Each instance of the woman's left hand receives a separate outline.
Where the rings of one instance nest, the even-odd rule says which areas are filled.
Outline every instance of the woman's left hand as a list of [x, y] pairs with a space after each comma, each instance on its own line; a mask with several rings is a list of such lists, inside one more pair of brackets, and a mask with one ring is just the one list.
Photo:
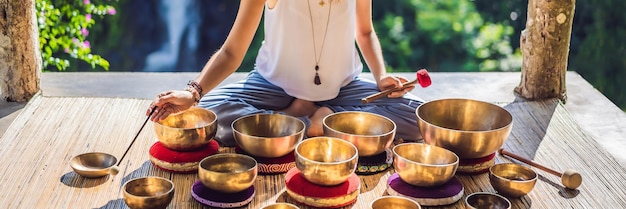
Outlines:
[[[398, 88], [403, 88], [402, 84], [408, 82], [409, 80], [403, 77], [387, 75], [382, 77], [377, 81], [377, 84], [378, 88], [382, 91], [389, 89]], [[389, 94], [388, 97], [390, 98], [394, 98], [401, 97], [415, 88], [415, 85], [410, 87], [403, 90], [395, 91]]]

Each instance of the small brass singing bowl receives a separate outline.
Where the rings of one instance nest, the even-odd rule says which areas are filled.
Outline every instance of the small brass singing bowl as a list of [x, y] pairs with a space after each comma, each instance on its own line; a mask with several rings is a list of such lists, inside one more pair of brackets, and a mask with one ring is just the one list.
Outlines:
[[465, 205], [470, 209], [510, 209], [511, 205], [510, 201], [506, 198], [500, 195], [492, 193], [484, 192], [477, 192], [469, 195], [465, 198]]
[[276, 204], [272, 204], [262, 207], [260, 208], [262, 209], [299, 209], [299, 207], [295, 205], [288, 203], [274, 203]]
[[534, 187], [538, 177], [537, 173], [528, 167], [513, 163], [504, 163], [500, 164], [496, 164], [490, 167], [489, 172], [489, 176], [490, 182], [493, 188], [499, 193], [505, 196], [512, 197], [520, 197], [526, 194], [531, 191]]
[[200, 161], [198, 175], [203, 185], [210, 189], [226, 193], [236, 193], [250, 188], [253, 184], [258, 174], [257, 161], [253, 158], [247, 155], [231, 153], [226, 153], [222, 154], [217, 154], [207, 157]]
[[179, 113], [169, 115], [167, 118], [154, 123], [154, 127], [155, 133], [158, 139], [164, 146], [173, 150], [182, 151], [187, 151], [201, 148], [201, 147], [206, 145], [214, 138], [217, 128], [217, 118], [215, 113], [207, 109], [195, 107], [192, 107]]
[[304, 140], [297, 145], [295, 151], [295, 160], [296, 166], [301, 172], [303, 177], [310, 182], [319, 185], [328, 186], [332, 186], [340, 184], [346, 181], [354, 172], [357, 166], [358, 154], [357, 148], [349, 142], [342, 139], [331, 137], [312, 137]]
[[167, 179], [153, 176], [154, 177], [143, 177], [130, 180], [123, 185], [123, 199], [130, 209], [164, 209], [169, 205], [174, 195], [175, 188], [173, 182]]
[[305, 125], [303, 121], [297, 118], [291, 116], [280, 114], [255, 114], [237, 118], [232, 124], [233, 135], [238, 146], [250, 155], [261, 157], [272, 158], [284, 156], [293, 151], [295, 147], [303, 138], [305, 129]]
[[70, 161], [70, 165], [73, 170], [78, 174], [84, 177], [91, 178], [96, 178], [105, 176], [110, 173], [114, 175], [117, 174], [117, 168], [115, 165], [117, 162], [117, 158], [114, 156], [106, 153], [96, 152], [90, 152], [88, 153], [84, 153], [73, 157]]
[[421, 209], [421, 206], [415, 201], [405, 197], [395, 196], [385, 196], [377, 198], [373, 202], [372, 200], [371, 207], [373, 209]]
[[419, 106], [416, 110], [420, 132], [424, 139], [425, 143], [445, 148], [454, 152], [462, 159], [473, 159], [487, 156], [497, 151], [504, 143], [511, 131], [513, 119], [511, 114], [505, 109], [499, 106], [489, 103], [480, 101], [465, 99], [442, 99], [427, 102]]
[[356, 146], [360, 156], [371, 156], [379, 154], [383, 152], [390, 147], [394, 139], [396, 131], [396, 124], [390, 119], [380, 115], [366, 112], [352, 111], [348, 111], [344, 112], [339, 112], [328, 115], [323, 120], [323, 130], [325, 136], [334, 137], [346, 140], [350, 142]]
[[455, 175], [459, 162], [459, 157], [454, 153], [446, 149], [432, 145], [420, 143], [404, 143], [396, 146], [393, 149], [394, 158], [393, 165], [400, 178], [405, 182], [420, 187], [431, 187], [441, 185], [449, 181]]

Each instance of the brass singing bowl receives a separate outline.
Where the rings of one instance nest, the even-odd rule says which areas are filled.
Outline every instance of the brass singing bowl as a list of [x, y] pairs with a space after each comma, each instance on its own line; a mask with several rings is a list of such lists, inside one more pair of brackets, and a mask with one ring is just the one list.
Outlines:
[[493, 188], [499, 193], [505, 196], [512, 197], [520, 197], [525, 195], [533, 189], [537, 180], [538, 176], [536, 172], [529, 168], [525, 166], [513, 163], [503, 163], [501, 164], [496, 164], [490, 167], [489, 172], [489, 176], [490, 182]]
[[428, 144], [439, 146], [455, 152], [461, 159], [471, 159], [485, 157], [497, 151], [504, 143], [511, 131], [513, 119], [511, 114], [502, 107], [489, 103], [474, 100], [464, 99], [443, 99], [427, 102], [421, 105], [416, 109], [416, 113], [418, 120], [418, 126], [425, 142]]
[[296, 167], [302, 172], [302, 176], [307, 180], [312, 183], [325, 186], [333, 186], [345, 182], [354, 172], [357, 166], [358, 154], [357, 148], [349, 142], [338, 138], [330, 137], [312, 137], [304, 140], [297, 145], [295, 151], [295, 159]]
[[394, 139], [396, 131], [396, 124], [391, 120], [383, 116], [373, 113], [354, 111], [348, 111], [344, 112], [339, 112], [328, 115], [323, 120], [323, 130], [325, 136], [334, 137], [346, 140], [350, 142], [356, 146], [360, 156], [371, 156], [379, 154], [383, 152], [390, 147]]
[[510, 201], [506, 198], [500, 195], [492, 193], [484, 192], [477, 192], [469, 195], [465, 198], [465, 204], [468, 209], [510, 209], [511, 205]]
[[153, 177], [143, 177], [130, 180], [123, 185], [123, 198], [128, 207], [132, 209], [164, 209], [169, 205], [174, 195], [175, 188], [173, 182], [164, 178], [152, 176]]
[[395, 170], [403, 181], [412, 185], [423, 187], [431, 187], [441, 185], [449, 181], [455, 175], [459, 162], [459, 157], [454, 153], [446, 149], [432, 145], [420, 143], [405, 143], [394, 146], [393, 150], [394, 158], [393, 165]]
[[216, 133], [217, 127], [217, 118], [215, 113], [207, 109], [196, 107], [192, 107], [177, 114], [172, 114], [164, 119], [154, 123], [154, 128], [157, 138], [164, 146], [173, 150], [182, 151], [187, 151], [197, 149], [208, 144], [212, 140]]
[[303, 140], [305, 125], [303, 121], [297, 118], [291, 116], [280, 114], [255, 114], [237, 118], [232, 124], [233, 135], [238, 146], [249, 154], [260, 157], [273, 158], [284, 156], [291, 152], [295, 149], [296, 144]]
[[84, 153], [73, 157], [70, 161], [70, 165], [73, 170], [78, 174], [84, 177], [91, 178], [96, 178], [108, 175], [110, 173], [114, 175], [117, 174], [117, 168], [115, 165], [117, 162], [117, 158], [114, 156], [106, 153], [96, 152], [90, 152], [88, 153]]
[[200, 161], [198, 175], [203, 185], [210, 189], [226, 193], [236, 193], [247, 189], [253, 185], [258, 173], [257, 163], [255, 159], [247, 155], [231, 153], [226, 153], [222, 154], [217, 154], [207, 157]]
[[371, 204], [371, 209], [421, 209], [421, 206], [415, 201], [405, 197], [395, 196], [385, 196], [375, 199]]
[[274, 203], [276, 204], [271, 204], [263, 207], [260, 209], [299, 209], [299, 207], [295, 205], [288, 203]]

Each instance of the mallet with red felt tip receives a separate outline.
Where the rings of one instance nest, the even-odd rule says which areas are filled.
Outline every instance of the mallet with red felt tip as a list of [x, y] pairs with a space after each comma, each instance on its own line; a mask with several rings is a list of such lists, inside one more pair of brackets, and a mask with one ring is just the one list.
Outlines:
[[425, 88], [431, 85], [431, 80], [426, 69], [422, 69], [418, 71], [417, 71], [415, 80], [404, 83], [403, 83], [402, 87], [389, 89], [380, 92], [361, 99], [362, 103], [365, 104], [381, 98], [386, 96], [393, 92], [405, 90], [405, 89], [413, 87], [414, 84], [418, 83], [424, 88]]

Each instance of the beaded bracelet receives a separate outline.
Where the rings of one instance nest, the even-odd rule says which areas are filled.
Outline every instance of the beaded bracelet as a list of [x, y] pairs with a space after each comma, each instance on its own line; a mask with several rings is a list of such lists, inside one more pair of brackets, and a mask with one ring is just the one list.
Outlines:
[[200, 96], [201, 94], [202, 96], [203, 90], [199, 83], [193, 80], [190, 80], [187, 85], [193, 88], [197, 91]]
[[195, 101], [195, 104], [193, 105], [197, 105], [199, 103], [202, 93], [202, 88], [199, 84], [199, 83], [193, 80], [190, 80], [188, 83], [186, 88], [184, 89], [187, 91], [191, 92], [193, 97]]

